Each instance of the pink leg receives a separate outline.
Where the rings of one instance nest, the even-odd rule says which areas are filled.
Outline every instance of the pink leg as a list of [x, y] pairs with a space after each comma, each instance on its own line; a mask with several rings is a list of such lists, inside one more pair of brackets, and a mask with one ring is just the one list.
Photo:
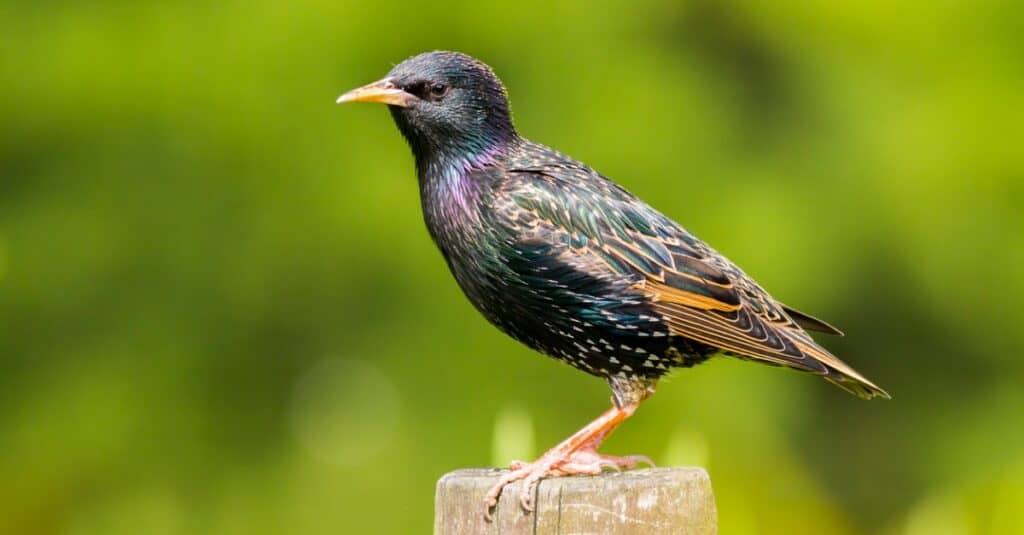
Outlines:
[[490, 520], [490, 511], [495, 506], [504, 487], [513, 482], [523, 480], [520, 501], [523, 508], [528, 511], [532, 511], [532, 497], [534, 489], [542, 478], [583, 474], [584, 475], [597, 475], [605, 468], [620, 470], [634, 468], [639, 461], [654, 465], [647, 457], [639, 456], [618, 457], [599, 454], [596, 450], [612, 431], [634, 412], [640, 403], [636, 402], [620, 407], [614, 406], [583, 428], [544, 454], [537, 460], [532, 463], [516, 461], [511, 464], [510, 469], [485, 496], [485, 516]]

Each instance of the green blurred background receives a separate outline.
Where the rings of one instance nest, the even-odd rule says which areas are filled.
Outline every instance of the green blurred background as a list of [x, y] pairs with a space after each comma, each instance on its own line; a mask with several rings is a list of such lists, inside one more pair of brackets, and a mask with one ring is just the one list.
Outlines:
[[382, 107], [333, 105], [338, 93], [379, 77], [408, 55], [437, 48], [463, 50], [491, 64], [509, 87], [518, 127], [525, 135], [573, 155], [614, 178], [730, 256], [782, 300], [841, 326], [848, 336], [823, 343], [893, 394], [893, 401], [863, 402], [814, 377], [722, 358], [674, 375], [606, 446], [611, 453], [646, 453], [663, 465], [703, 464], [713, 476], [722, 533], [868, 533], [901, 534], [1024, 533], [1024, 367], [1020, 305], [1024, 290], [1024, 5], [1015, 0], [927, 2], [727, 2], [521, 3], [266, 1], [224, 2], [0, 2], [0, 415], [0, 533], [426, 533], [432, 526], [433, 483], [446, 471], [537, 455], [607, 407], [609, 392], [601, 381], [530, 352], [485, 323], [464, 299], [424, 231], [410, 153]]

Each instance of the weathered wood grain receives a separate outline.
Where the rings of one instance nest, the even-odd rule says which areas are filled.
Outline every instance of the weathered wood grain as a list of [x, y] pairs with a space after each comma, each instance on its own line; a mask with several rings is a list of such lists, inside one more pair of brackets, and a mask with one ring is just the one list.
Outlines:
[[493, 523], [483, 518], [483, 496], [504, 471], [493, 469], [465, 469], [448, 473], [439, 480], [436, 491], [434, 535], [466, 535], [497, 534], [508, 535], [657, 534], [704, 535], [717, 533], [717, 514], [709, 476], [703, 468], [656, 468], [621, 472], [608, 472], [594, 477], [568, 477], [543, 480], [537, 490], [535, 514], [521, 510], [518, 498], [521, 484], [517, 483], [506, 488], [494, 513]]

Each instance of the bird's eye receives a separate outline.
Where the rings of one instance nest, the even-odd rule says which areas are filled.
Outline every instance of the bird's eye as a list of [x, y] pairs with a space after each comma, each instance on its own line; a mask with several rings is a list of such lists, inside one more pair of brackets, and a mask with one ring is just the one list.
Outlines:
[[430, 96], [436, 99], [442, 97], [447, 93], [449, 89], [447, 85], [441, 82], [435, 82], [429, 85]]

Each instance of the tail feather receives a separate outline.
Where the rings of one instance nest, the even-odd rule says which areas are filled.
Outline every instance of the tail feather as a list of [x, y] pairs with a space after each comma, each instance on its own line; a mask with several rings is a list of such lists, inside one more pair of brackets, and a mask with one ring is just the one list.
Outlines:
[[891, 396], [885, 391], [876, 385], [861, 376], [856, 377], [852, 377], [836, 370], [830, 369], [828, 373], [825, 375], [825, 379], [846, 391], [859, 397], [865, 399], [870, 399], [874, 397], [879, 397], [885, 399], [891, 399]]
[[790, 331], [787, 333], [804, 355], [817, 361], [824, 365], [825, 371], [821, 374], [827, 380], [847, 391], [864, 399], [870, 399], [874, 397], [879, 397], [885, 399], [891, 399], [890, 395], [844, 362], [816, 343], [806, 333]]

